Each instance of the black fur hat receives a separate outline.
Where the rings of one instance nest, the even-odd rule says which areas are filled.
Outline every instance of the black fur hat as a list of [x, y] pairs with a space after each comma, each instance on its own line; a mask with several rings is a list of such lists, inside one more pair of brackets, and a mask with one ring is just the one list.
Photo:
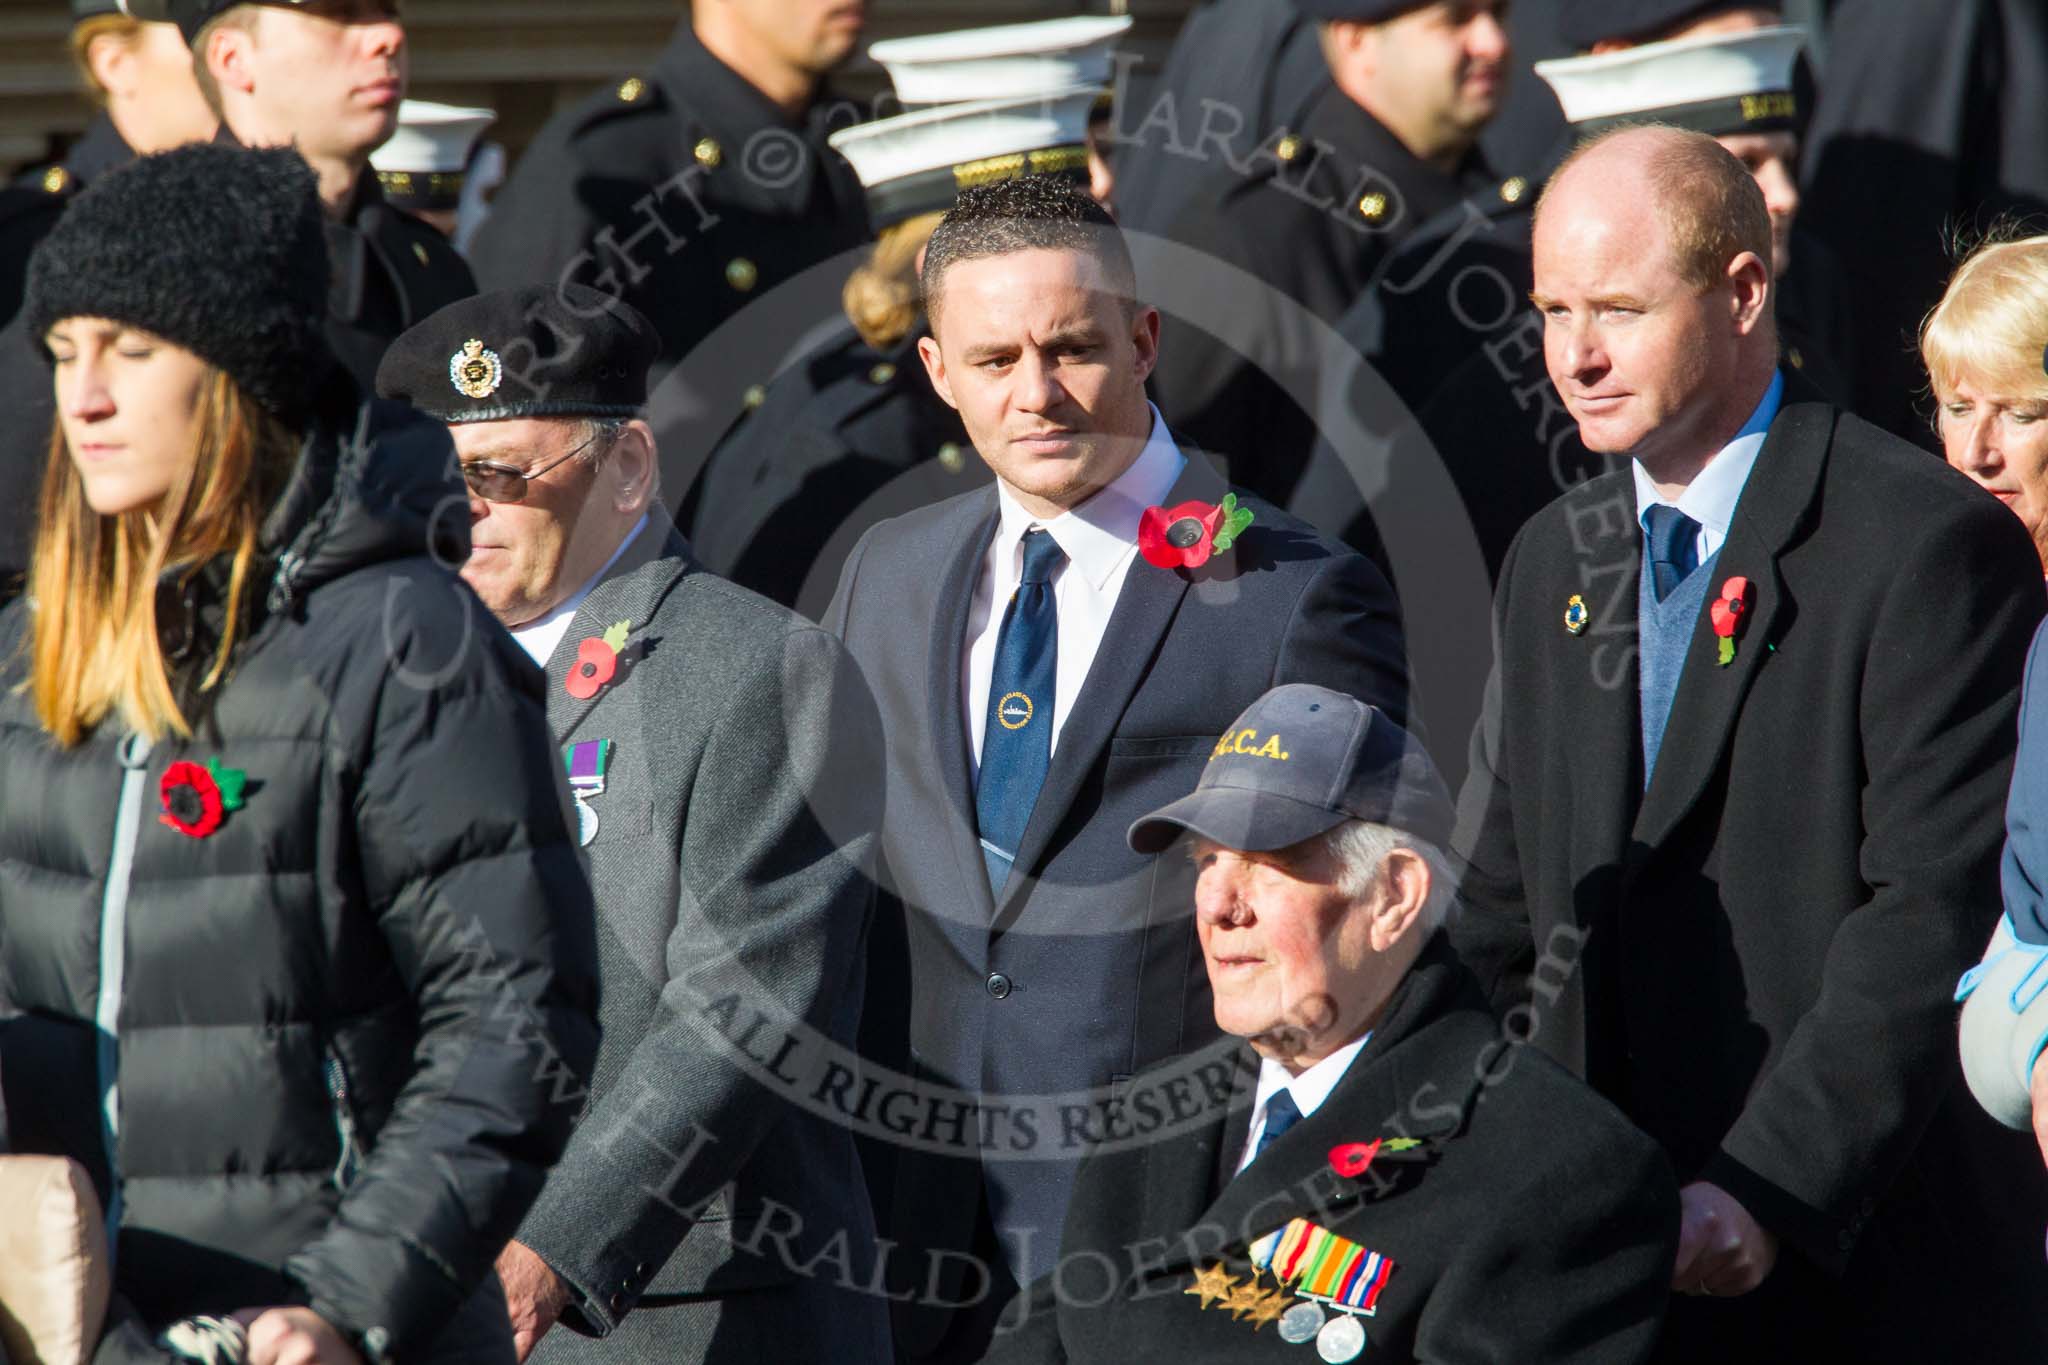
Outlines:
[[102, 317], [135, 326], [189, 350], [227, 373], [253, 401], [291, 425], [300, 425], [330, 361], [323, 337], [329, 282], [325, 227], [313, 173], [297, 153], [287, 148], [256, 150], [224, 144], [195, 144], [144, 157], [97, 180], [75, 198], [31, 256], [24, 313], [30, 334], [40, 346], [51, 325], [67, 317]]

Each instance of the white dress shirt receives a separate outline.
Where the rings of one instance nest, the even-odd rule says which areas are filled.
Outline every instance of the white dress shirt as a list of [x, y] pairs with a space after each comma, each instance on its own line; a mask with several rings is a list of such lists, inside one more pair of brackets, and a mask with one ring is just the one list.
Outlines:
[[544, 670], [552, 653], [571, 624], [575, 613], [590, 593], [612, 568], [648, 523], [648, 516], [643, 514], [602, 567], [571, 597], [547, 615], [511, 631], [515, 640]]
[[1706, 563], [1725, 541], [1739, 497], [1783, 400], [1784, 376], [1777, 371], [1754, 412], [1733, 440], [1712, 458], [1673, 504], [1663, 497], [1639, 461], [1631, 461], [1640, 526], [1648, 533], [1647, 509], [1661, 503], [1674, 506], [1700, 524], [1696, 546], [1698, 563]]
[[1156, 408], [1151, 408], [1152, 426], [1146, 445], [1124, 473], [1078, 506], [1050, 520], [1041, 520], [1021, 507], [999, 481], [1000, 524], [978, 575], [966, 632], [963, 706], [969, 719], [971, 756], [977, 779], [994, 661], [1005, 611], [1021, 577], [1023, 535], [1037, 526], [1051, 534], [1067, 558], [1052, 576], [1057, 616], [1057, 658], [1051, 736], [1053, 750], [1089, 671], [1134, 558], [1139, 521], [1145, 508], [1164, 503], [1186, 464]]
[[1304, 1120], [1326, 1101], [1360, 1051], [1373, 1035], [1369, 1032], [1315, 1064], [1297, 1076], [1291, 1075], [1283, 1065], [1269, 1058], [1262, 1058], [1248, 1139], [1235, 1170], [1239, 1174], [1251, 1164], [1264, 1131], [1268, 1106], [1274, 1095], [1284, 1090], [1290, 1093]]

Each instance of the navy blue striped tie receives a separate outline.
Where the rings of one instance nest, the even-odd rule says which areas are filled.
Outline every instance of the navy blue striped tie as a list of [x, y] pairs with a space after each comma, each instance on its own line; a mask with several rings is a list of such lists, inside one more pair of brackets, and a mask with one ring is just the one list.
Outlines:
[[1023, 537], [1023, 575], [1005, 613], [992, 668], [976, 804], [980, 840], [992, 892], [1000, 895], [1049, 766], [1058, 641], [1055, 596], [1050, 577], [1067, 558], [1051, 535], [1043, 530], [1032, 530]]

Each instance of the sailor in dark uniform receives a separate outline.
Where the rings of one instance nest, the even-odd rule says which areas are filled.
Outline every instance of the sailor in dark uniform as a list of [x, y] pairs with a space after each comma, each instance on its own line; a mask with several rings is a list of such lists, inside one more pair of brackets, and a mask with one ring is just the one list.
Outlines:
[[715, 352], [685, 366], [705, 338], [778, 287], [861, 246], [870, 235], [858, 181], [826, 141], [829, 132], [858, 123], [863, 111], [826, 90], [824, 77], [852, 52], [861, 34], [862, 8], [835, 9], [789, 0], [723, 0], [699, 4], [650, 65], [551, 118], [500, 189], [468, 252], [483, 285], [490, 290], [567, 279], [623, 299], [648, 318], [661, 335], [648, 412], [663, 456], [665, 487], [683, 492], [718, 438], [743, 409], [743, 396], [799, 334], [832, 314], [850, 257], [793, 302], [760, 332], [722, 338]]
[[1314, 20], [1291, 0], [1207, 0], [1186, 17], [1160, 69], [1150, 72], [1136, 54], [1119, 55], [1113, 136], [1118, 187], [1116, 214], [1127, 232], [1170, 233], [1225, 144], [1241, 158], [1263, 143], [1297, 107], [1305, 90], [1316, 88], [1329, 79]]
[[[1370, 280], [1385, 254], [1412, 229], [1481, 187], [1498, 184], [1477, 149], [1477, 136], [1503, 99], [1509, 50], [1503, 0], [1482, 4], [1393, 0], [1296, 0], [1318, 25], [1327, 71], [1285, 121], [1286, 131], [1236, 161], [1219, 155], [1168, 237], [1225, 265], [1235, 267], [1324, 322], [1334, 322]], [[1189, 329], [1163, 355], [1153, 386], [1162, 409], [1179, 432], [1225, 457], [1236, 479], [1270, 499], [1286, 501], [1307, 451], [1299, 435], [1277, 450], [1274, 434], [1293, 406], [1276, 385], [1292, 364], [1269, 298], [1257, 298], [1214, 334]], [[1169, 281], [1157, 281], [1149, 291], [1168, 313], [1178, 313]], [[1215, 289], [1208, 278], [1182, 288]]]
[[199, 92], [182, 36], [171, 24], [142, 21], [123, 13], [115, 0], [72, 0], [71, 54], [98, 110], [61, 162], [31, 167], [0, 191], [0, 408], [9, 418], [0, 429], [0, 478], [19, 493], [0, 506], [0, 605], [15, 594], [32, 545], [35, 494], [49, 447], [53, 408], [48, 366], [13, 321], [22, 301], [28, 258], [75, 194], [91, 181], [142, 154], [213, 136], [217, 120]]
[[[749, 412], [718, 445], [691, 499], [692, 547], [713, 571], [815, 617], [827, 606], [847, 553], [869, 525], [974, 488], [990, 479], [955, 411], [936, 396], [918, 354], [918, 340], [927, 334], [916, 275], [924, 244], [961, 187], [1003, 174], [1056, 174], [1089, 183], [1088, 125], [1111, 71], [1111, 46], [1131, 26], [1128, 17], [1086, 17], [896, 40], [874, 47], [905, 102], [930, 108], [833, 134], [832, 143], [861, 178], [878, 240], [847, 281], [842, 299], [847, 325], [748, 397]], [[972, 89], [983, 99], [932, 104]], [[1009, 59], [1007, 83], [987, 65]]]
[[[1548, 167], [1526, 178], [1516, 176], [1427, 225], [1399, 249], [1337, 327], [1358, 365], [1335, 384], [1369, 428], [1418, 426], [1428, 445], [1414, 454], [1441, 460], [1457, 486], [1491, 576], [1523, 522], [1563, 491], [1608, 469], [1608, 461], [1585, 452], [1544, 373], [1541, 318], [1530, 307], [1529, 218]], [[1536, 71], [1559, 92], [1574, 140], [1624, 121], [1667, 122], [1710, 133], [1749, 165], [1773, 210], [1777, 304], [1786, 364], [1829, 397], [1842, 398], [1848, 367], [1835, 358], [1853, 343], [1846, 298], [1828, 253], [1796, 231], [1796, 165], [1802, 113], [1797, 75], [1804, 30], [1784, 25], [1716, 31], [1730, 20], [1725, 8], [1693, 6], [1676, 21], [1685, 35], [1699, 24], [1707, 33], [1639, 45], [1604, 37], [1597, 55], [1537, 64]], [[1313, 459], [1299, 498], [1342, 524], [1323, 526], [1371, 553], [1378, 541], [1357, 495], [1326, 442]], [[1584, 7], [1566, 7], [1581, 42], [1587, 35]], [[1381, 414], [1391, 396], [1400, 409]], [[1626, 20], [1641, 22], [1641, 5]]]
[[204, 72], [200, 85], [222, 112], [221, 140], [250, 145], [292, 144], [315, 170], [327, 219], [328, 246], [333, 272], [326, 337], [334, 354], [365, 388], [372, 387], [383, 351], [398, 335], [439, 308], [475, 292], [475, 282], [463, 260], [434, 228], [386, 204], [368, 157], [396, 128], [405, 75], [405, 35], [394, 0], [353, 0], [308, 15], [286, 0], [256, 4], [219, 0], [124, 0], [131, 15], [175, 21]]

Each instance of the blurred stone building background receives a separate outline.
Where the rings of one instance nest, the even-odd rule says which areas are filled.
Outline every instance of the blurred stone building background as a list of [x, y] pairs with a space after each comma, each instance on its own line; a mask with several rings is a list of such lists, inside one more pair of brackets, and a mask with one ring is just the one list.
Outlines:
[[[517, 154], [554, 109], [609, 81], [631, 74], [658, 52], [688, 7], [685, 0], [404, 0], [412, 50], [412, 96], [496, 109], [500, 120], [489, 135]], [[57, 158], [91, 114], [68, 58], [65, 42], [71, 21], [65, 0], [0, 0], [0, 179], [15, 168]], [[1077, 14], [1130, 13], [1137, 19], [1126, 49], [1159, 56], [1196, 0], [871, 0], [868, 40]], [[868, 98], [884, 88], [883, 74], [862, 55], [849, 65], [838, 84], [847, 94]]]

